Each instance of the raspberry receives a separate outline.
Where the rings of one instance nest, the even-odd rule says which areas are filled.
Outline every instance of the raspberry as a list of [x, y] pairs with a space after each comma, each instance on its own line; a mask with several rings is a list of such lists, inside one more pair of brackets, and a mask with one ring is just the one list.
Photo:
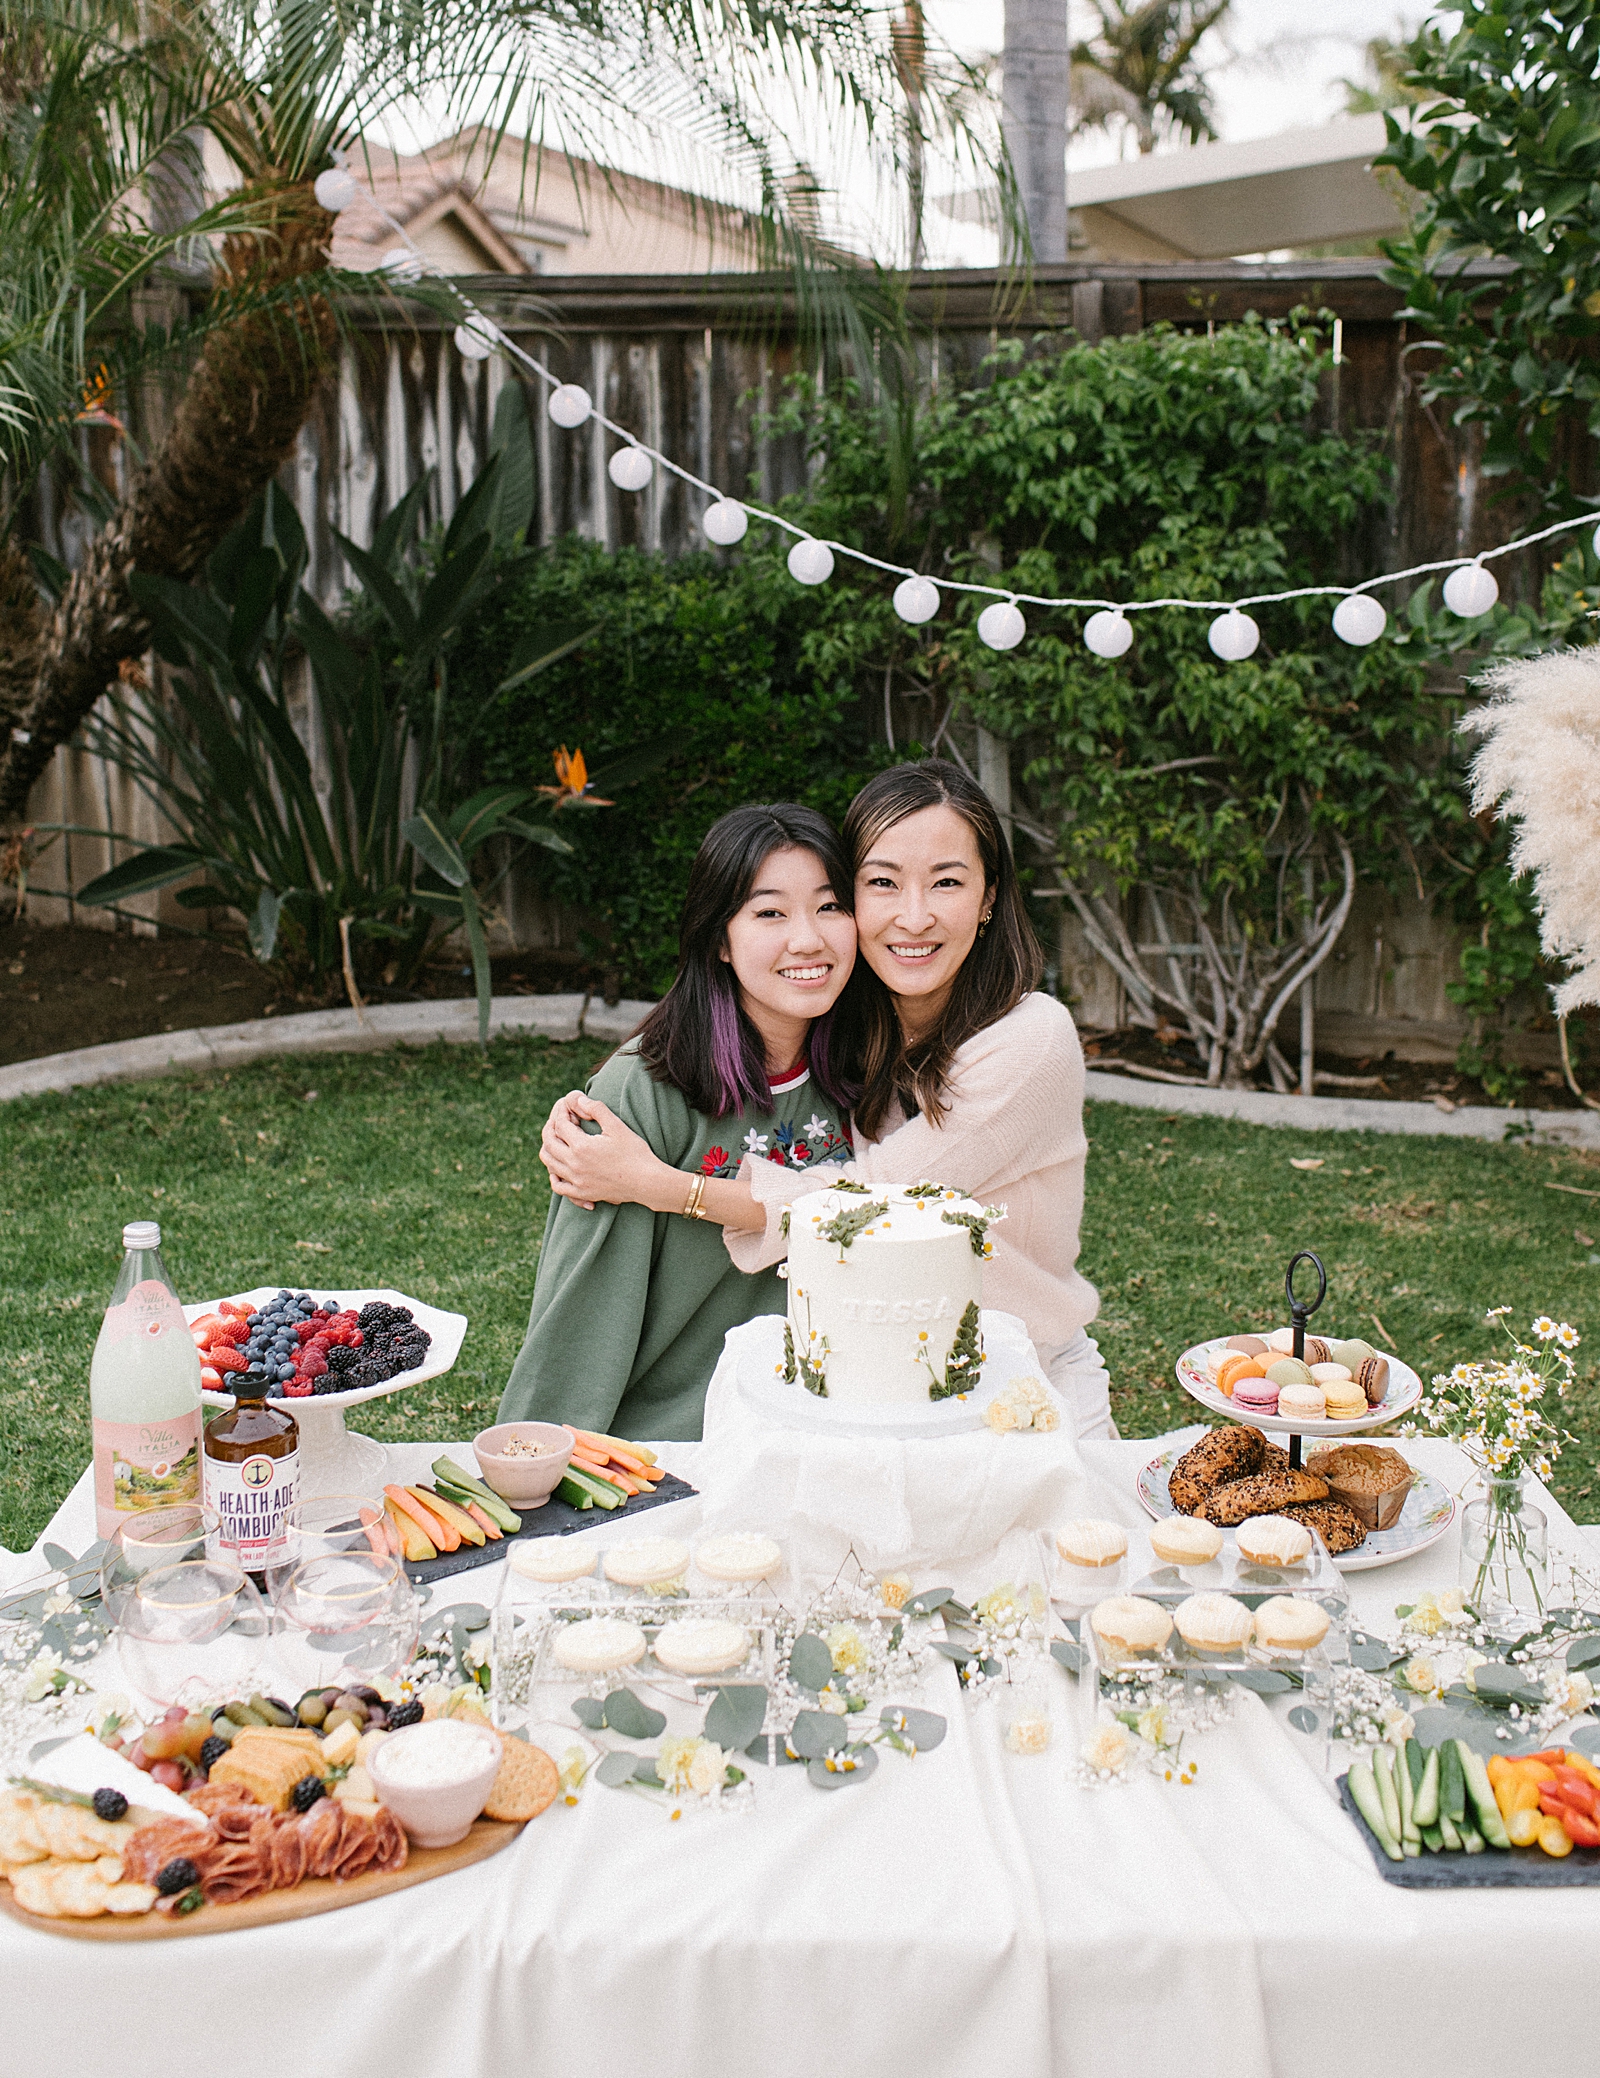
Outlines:
[[328, 1367], [325, 1356], [313, 1349], [302, 1353], [297, 1368], [297, 1377], [301, 1380], [318, 1378], [326, 1374]]
[[315, 1387], [310, 1381], [302, 1382], [298, 1379], [284, 1382], [275, 1396], [298, 1398], [312, 1396]]
[[300, 1322], [294, 1331], [302, 1346], [311, 1340], [318, 1332], [318, 1323], [313, 1319], [308, 1319]]

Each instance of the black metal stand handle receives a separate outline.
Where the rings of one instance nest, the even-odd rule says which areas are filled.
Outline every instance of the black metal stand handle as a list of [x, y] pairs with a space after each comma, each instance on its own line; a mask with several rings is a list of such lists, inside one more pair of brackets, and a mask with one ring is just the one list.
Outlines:
[[[1326, 1297], [1327, 1275], [1319, 1257], [1313, 1251], [1303, 1250], [1296, 1253], [1289, 1263], [1285, 1278], [1285, 1288], [1290, 1310], [1293, 1333], [1293, 1355], [1297, 1360], [1304, 1361], [1306, 1322], [1320, 1307]], [[1319, 1281], [1315, 1299], [1309, 1302], [1298, 1299], [1294, 1291], [1294, 1277], [1299, 1264], [1309, 1262], [1315, 1269]], [[1289, 1436], [1289, 1460], [1291, 1468], [1300, 1469], [1302, 1465], [1303, 1439], [1298, 1433]]]

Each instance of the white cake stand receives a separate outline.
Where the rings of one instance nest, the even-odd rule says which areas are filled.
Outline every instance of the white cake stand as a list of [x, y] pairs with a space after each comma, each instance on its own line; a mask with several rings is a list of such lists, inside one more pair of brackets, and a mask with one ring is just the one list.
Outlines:
[[751, 1325], [759, 1330], [749, 1351], [742, 1354], [736, 1376], [741, 1397], [771, 1425], [838, 1436], [905, 1439], [938, 1437], [984, 1428], [986, 1407], [1017, 1378], [1041, 1375], [1037, 1356], [1020, 1319], [1007, 1313], [984, 1310], [979, 1318], [985, 1356], [979, 1384], [966, 1394], [939, 1401], [897, 1402], [881, 1406], [841, 1403], [818, 1396], [782, 1375], [784, 1315], [770, 1315]]
[[[277, 1402], [295, 1418], [299, 1431], [301, 1492], [306, 1495], [368, 1491], [382, 1484], [387, 1458], [386, 1445], [346, 1428], [346, 1410], [359, 1403], [383, 1397], [449, 1372], [459, 1355], [468, 1322], [463, 1314], [439, 1310], [389, 1288], [333, 1291], [323, 1285], [312, 1295], [335, 1298], [339, 1307], [359, 1310], [373, 1300], [407, 1307], [432, 1339], [423, 1363], [382, 1383], [340, 1392]], [[216, 1309], [223, 1297], [256, 1308], [275, 1299], [281, 1287], [275, 1285], [227, 1295], [183, 1309], [189, 1323]], [[205, 1403], [221, 1410], [236, 1404], [231, 1394], [204, 1390]]]

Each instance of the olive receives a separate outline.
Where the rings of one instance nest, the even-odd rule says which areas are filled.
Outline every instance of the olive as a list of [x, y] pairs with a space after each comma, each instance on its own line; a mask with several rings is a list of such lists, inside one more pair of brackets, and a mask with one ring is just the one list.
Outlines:
[[240, 1727], [224, 1714], [220, 1713], [212, 1721], [211, 1736], [222, 1739], [226, 1743], [231, 1743]]
[[368, 1706], [381, 1705], [384, 1701], [382, 1694], [374, 1688], [366, 1685], [352, 1685], [349, 1693], [357, 1697]]
[[224, 1715], [236, 1726], [243, 1726], [247, 1724], [260, 1724], [262, 1721], [246, 1702], [235, 1699], [224, 1705]]
[[369, 1709], [367, 1721], [369, 1729], [386, 1729], [388, 1724], [388, 1713], [386, 1707], [381, 1703]]
[[250, 1697], [248, 1707], [254, 1712], [262, 1723], [279, 1728], [289, 1728], [295, 1724], [295, 1715], [286, 1704], [257, 1692]]
[[302, 1698], [296, 1708], [301, 1725], [311, 1727], [321, 1726], [327, 1716], [329, 1707], [320, 1692], [313, 1691]]
[[367, 1708], [364, 1697], [356, 1690], [348, 1690], [340, 1694], [335, 1707], [349, 1711], [359, 1722], [364, 1722]]
[[320, 1693], [330, 1709], [338, 1703], [341, 1692], [337, 1687], [325, 1687]]
[[358, 1717], [350, 1711], [341, 1708], [330, 1711], [321, 1728], [325, 1736], [331, 1734], [344, 1724], [354, 1725], [358, 1731], [365, 1728], [365, 1716]]

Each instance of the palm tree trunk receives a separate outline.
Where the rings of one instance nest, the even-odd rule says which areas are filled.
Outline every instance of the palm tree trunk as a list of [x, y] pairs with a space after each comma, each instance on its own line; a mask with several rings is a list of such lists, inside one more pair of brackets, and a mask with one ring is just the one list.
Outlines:
[[[334, 341], [334, 320], [325, 300], [307, 296], [283, 306], [249, 312], [211, 334], [191, 374], [160, 448], [135, 475], [117, 512], [92, 543], [48, 621], [34, 605], [31, 626], [10, 613], [11, 565], [0, 566], [0, 612], [8, 623], [0, 645], [0, 725], [10, 722], [0, 761], [0, 824], [22, 818], [30, 791], [60, 744], [70, 740], [127, 659], [140, 655], [149, 632], [127, 586], [133, 571], [183, 580], [191, 577], [292, 452]], [[217, 285], [222, 293], [264, 294], [326, 268], [333, 218], [316, 204], [308, 184], [260, 182], [276, 209], [273, 229], [226, 240]]]
[[1015, 172], [1035, 263], [1056, 263], [1068, 258], [1067, 194], [1065, 161], [1070, 67], [1067, 0], [1004, 0], [1003, 135]]

